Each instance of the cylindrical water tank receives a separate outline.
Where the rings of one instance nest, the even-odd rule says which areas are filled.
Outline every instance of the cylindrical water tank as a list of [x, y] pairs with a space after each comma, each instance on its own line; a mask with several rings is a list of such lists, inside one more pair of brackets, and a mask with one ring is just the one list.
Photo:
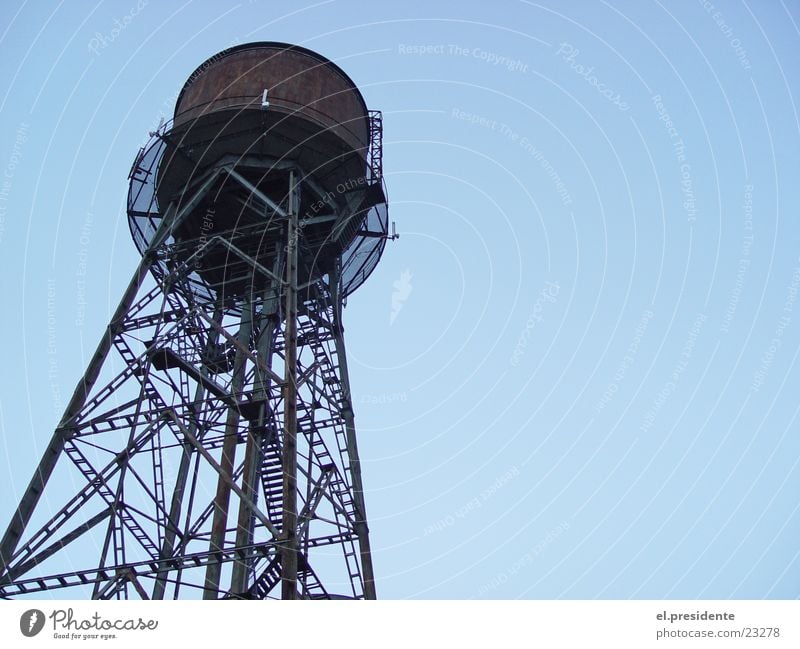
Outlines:
[[191, 183], [201, 170], [225, 156], [259, 155], [298, 165], [323, 190], [341, 199], [342, 189], [364, 181], [369, 143], [369, 114], [362, 95], [353, 82], [338, 66], [320, 55], [301, 47], [280, 43], [267, 42], [241, 45], [219, 53], [202, 64], [189, 78], [177, 99], [170, 139], [183, 153], [168, 150], [159, 173], [159, 200], [163, 206]]
[[[177, 98], [172, 124], [139, 154], [131, 173], [128, 212], [133, 238], [141, 252], [147, 248], [162, 218], [171, 210], [182, 217], [171, 232], [170, 242], [175, 244], [174, 262], [193, 260], [190, 288], [198, 295], [236, 297], [262, 289], [269, 281], [262, 271], [256, 273], [217, 238], [234, 243], [237, 249], [268, 270], [280, 263], [286, 242], [283, 217], [289, 205], [288, 197], [292, 179], [296, 190], [291, 205], [298, 215], [301, 240], [300, 282], [307, 284], [341, 266], [341, 291], [347, 295], [365, 280], [382, 254], [387, 228], [386, 198], [380, 168], [380, 133], [356, 85], [335, 63], [305, 48], [277, 42], [259, 42], [232, 47], [208, 59], [191, 74]], [[170, 265], [162, 259], [153, 271], [162, 275]]]

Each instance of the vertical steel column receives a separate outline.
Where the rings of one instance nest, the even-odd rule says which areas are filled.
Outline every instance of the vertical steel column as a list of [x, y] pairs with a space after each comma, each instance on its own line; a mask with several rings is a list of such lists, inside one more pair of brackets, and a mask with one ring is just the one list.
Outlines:
[[[247, 436], [242, 484], [242, 490], [249, 501], [255, 506], [261, 455], [261, 439], [268, 412], [266, 404], [271, 381], [269, 375], [256, 365], [253, 389], [253, 400], [263, 400], [264, 404], [260, 406], [260, 414], [250, 425]], [[262, 300], [262, 312], [260, 324], [260, 338], [256, 346], [257, 357], [265, 362], [267, 367], [271, 367], [274, 333], [278, 323], [278, 300], [281, 288], [273, 281], [270, 287], [265, 290]], [[239, 504], [239, 510], [235, 546], [242, 547], [250, 545], [253, 541], [254, 516], [252, 511], [243, 500]], [[233, 566], [230, 592], [237, 596], [246, 592], [248, 577], [248, 561], [235, 561]], [[279, 274], [279, 254], [276, 254], [275, 273]]]
[[[214, 513], [211, 534], [210, 551], [216, 551], [224, 548], [231, 488], [230, 481], [232, 477], [236, 451], [239, 421], [239, 412], [237, 408], [229, 407], [227, 415], [220, 467], [220, 473], [214, 505]], [[237, 349], [232, 372], [231, 395], [234, 399], [239, 399], [243, 388], [246, 366], [246, 359], [243, 349]], [[204, 599], [217, 599], [219, 595], [219, 588], [221, 572], [221, 563], [212, 561], [207, 568], [205, 582]], [[252, 304], [250, 300], [244, 300], [242, 304], [242, 314], [239, 332], [237, 337], [244, 349], [249, 349], [252, 326]]]
[[341, 318], [341, 301], [339, 293], [339, 271], [338, 267], [331, 280], [331, 290], [333, 309], [333, 330], [335, 347], [337, 352], [342, 390], [342, 406], [341, 413], [345, 423], [347, 449], [350, 463], [350, 471], [353, 490], [353, 499], [355, 511], [355, 530], [359, 544], [365, 599], [376, 599], [376, 592], [367, 521], [359, 454], [357, 445], [349, 377]]
[[281, 550], [281, 571], [282, 599], [297, 599], [297, 554], [298, 550], [297, 535], [297, 424], [297, 297], [298, 240], [298, 222], [295, 190], [295, 173], [291, 170], [289, 182], [289, 206], [287, 234], [285, 332], [284, 440], [283, 451], [283, 468], [284, 472], [283, 493], [283, 511], [282, 533], [284, 544]]

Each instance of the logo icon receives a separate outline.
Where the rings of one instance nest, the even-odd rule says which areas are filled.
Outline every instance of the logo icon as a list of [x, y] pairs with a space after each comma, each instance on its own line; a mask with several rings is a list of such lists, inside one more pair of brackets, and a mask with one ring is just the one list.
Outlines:
[[409, 269], [406, 269], [393, 284], [395, 290], [392, 294], [391, 299], [390, 325], [392, 325], [402, 309], [404, 304], [412, 292], [413, 287], [411, 283], [412, 275]]
[[43, 629], [45, 622], [45, 616], [43, 612], [37, 609], [31, 609], [22, 613], [20, 620], [20, 629], [23, 635], [27, 637], [31, 637], [35, 636]]

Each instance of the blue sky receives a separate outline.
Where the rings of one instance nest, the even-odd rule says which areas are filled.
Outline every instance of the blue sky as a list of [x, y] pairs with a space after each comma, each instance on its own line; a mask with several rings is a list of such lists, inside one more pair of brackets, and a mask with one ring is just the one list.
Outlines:
[[0, 282], [5, 310], [0, 326], [5, 346], [0, 388], [1, 520], [6, 521], [138, 260], [125, 223], [126, 180], [133, 158], [163, 114], [168, 116], [185, 78], [205, 59], [233, 44], [266, 39], [301, 44], [339, 63], [361, 88], [369, 107], [384, 110], [384, 169], [399, 240], [391, 243], [372, 278], [350, 298], [344, 315], [379, 595], [388, 598], [796, 598], [800, 593], [800, 434], [799, 408], [800, 280], [798, 68], [800, 9], [797, 2], [606, 1], [356, 3], [170, 2], [116, 2], [6, 3], [0, 102]]

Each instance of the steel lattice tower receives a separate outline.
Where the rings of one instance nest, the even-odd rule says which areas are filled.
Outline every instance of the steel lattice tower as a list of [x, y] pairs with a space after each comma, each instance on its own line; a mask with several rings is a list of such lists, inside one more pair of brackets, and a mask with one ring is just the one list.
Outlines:
[[387, 237], [387, 205], [382, 173], [380, 112], [368, 111], [356, 86], [334, 63], [306, 49], [278, 43], [254, 43], [229, 49], [208, 60], [189, 78], [176, 104], [174, 121], [163, 126], [137, 155], [129, 179], [128, 215], [133, 238], [143, 257], [62, 417], [0, 545], [0, 596], [8, 598], [62, 588], [57, 597], [130, 598], [375, 598], [375, 588], [343, 334], [342, 309], [346, 297], [366, 279], [380, 259]]

